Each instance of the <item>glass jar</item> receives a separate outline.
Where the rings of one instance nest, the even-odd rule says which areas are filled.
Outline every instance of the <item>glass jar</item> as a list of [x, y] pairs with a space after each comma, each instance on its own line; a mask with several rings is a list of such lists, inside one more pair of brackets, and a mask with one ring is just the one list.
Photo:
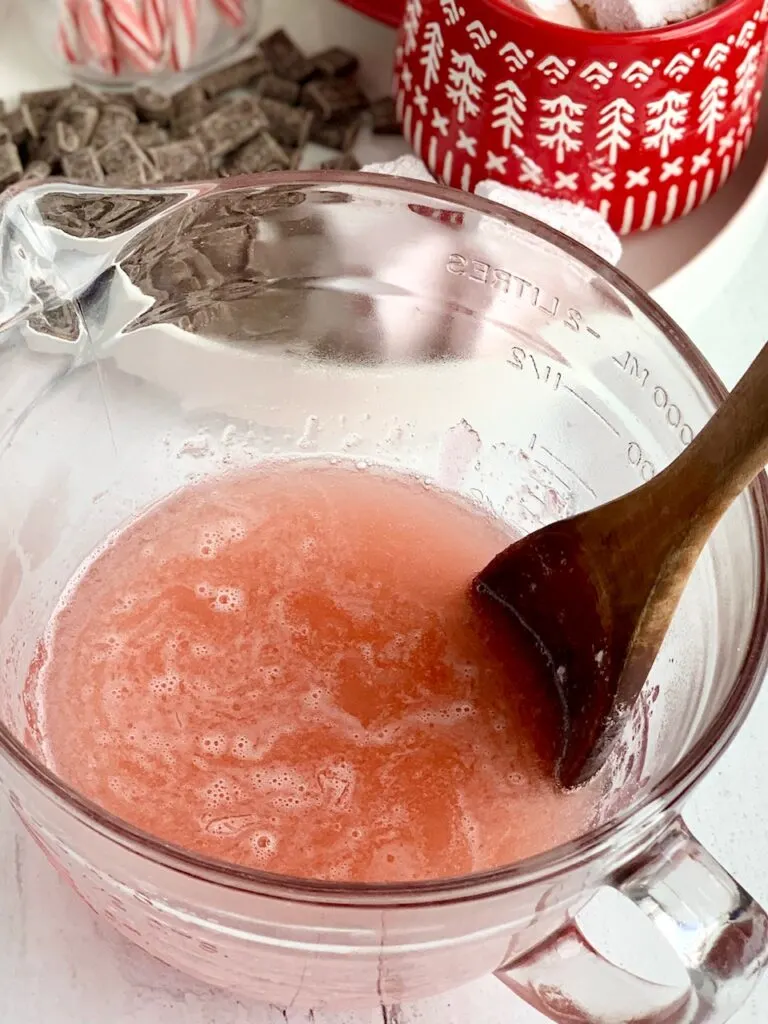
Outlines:
[[155, 82], [169, 83], [193, 76], [237, 55], [253, 41], [259, 26], [262, 0], [44, 0], [45, 14], [35, 18], [35, 24], [44, 27], [48, 43], [67, 72], [84, 84], [105, 88], [126, 89], [140, 83]]

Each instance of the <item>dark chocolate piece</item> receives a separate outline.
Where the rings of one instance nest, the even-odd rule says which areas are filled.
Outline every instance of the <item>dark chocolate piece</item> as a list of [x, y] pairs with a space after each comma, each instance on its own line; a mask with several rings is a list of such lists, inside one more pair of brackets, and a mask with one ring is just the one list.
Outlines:
[[154, 122], [150, 122], [145, 124], [139, 124], [133, 136], [137, 144], [143, 149], [149, 149], [150, 147], [161, 146], [169, 141], [169, 134], [167, 130], [160, 125]]
[[64, 113], [65, 121], [76, 131], [80, 141], [80, 147], [84, 147], [90, 144], [100, 116], [99, 108], [94, 104], [78, 101], [70, 105]]
[[58, 306], [32, 315], [28, 321], [29, 328], [38, 333], [73, 342], [78, 341], [82, 328], [82, 321], [76, 303], [67, 301]]
[[261, 49], [271, 69], [280, 77], [301, 83], [309, 79], [313, 74], [315, 69], [313, 64], [283, 30], [279, 29], [273, 33], [261, 42]]
[[224, 162], [224, 170], [226, 174], [233, 175], [259, 173], [274, 170], [284, 170], [291, 167], [291, 157], [268, 132], [263, 132], [246, 143], [235, 152], [229, 155]]
[[361, 114], [356, 113], [345, 118], [334, 121], [326, 122], [314, 119], [310, 134], [310, 140], [318, 144], [345, 152], [353, 148], [363, 123]]
[[354, 78], [330, 78], [311, 81], [303, 88], [301, 96], [302, 103], [316, 111], [322, 120], [329, 121], [362, 109], [368, 105], [368, 100]]
[[174, 137], [179, 138], [186, 134], [192, 126], [197, 125], [209, 111], [210, 105], [204, 91], [200, 85], [193, 83], [177, 94], [174, 103], [174, 110], [171, 125], [171, 133]]
[[20, 180], [23, 174], [23, 167], [17, 147], [12, 140], [0, 143], [0, 188], [4, 188]]
[[22, 92], [20, 99], [20, 103], [25, 103], [31, 110], [42, 108], [51, 112], [57, 106], [68, 90], [67, 88], [56, 88], [45, 90], [38, 90]]
[[142, 86], [134, 89], [133, 98], [137, 110], [142, 117], [149, 121], [168, 125], [174, 112], [174, 102], [171, 96], [149, 87]]
[[137, 114], [122, 102], [111, 102], [103, 107], [91, 141], [93, 148], [99, 150], [115, 139], [125, 134], [132, 134], [138, 122]]
[[51, 113], [56, 109], [68, 92], [67, 88], [21, 93], [21, 103], [26, 105], [35, 124], [38, 134], [42, 134], [46, 129]]
[[399, 135], [401, 130], [397, 121], [394, 103], [390, 97], [384, 97], [371, 103], [369, 110], [372, 118], [372, 130], [374, 134], [391, 135]]
[[98, 151], [99, 161], [106, 175], [110, 177], [119, 176], [123, 180], [137, 186], [151, 182], [155, 177], [153, 165], [131, 135], [123, 135]]
[[235, 96], [228, 100], [201, 121], [197, 129], [197, 134], [209, 154], [213, 157], [218, 157], [233, 151], [257, 134], [267, 126], [267, 118], [256, 97], [252, 95]]
[[59, 156], [73, 153], [83, 148], [80, 136], [76, 129], [69, 123], [63, 120], [57, 122], [54, 127], [52, 141], [51, 139], [53, 153]]
[[29, 106], [25, 103], [21, 103], [16, 109], [9, 112], [5, 115], [4, 122], [14, 143], [19, 146], [39, 137], [39, 130]]
[[295, 105], [299, 99], [301, 88], [299, 83], [285, 79], [271, 73], [267, 73], [259, 79], [255, 89], [257, 96], [278, 100], [288, 105]]
[[4, 121], [0, 121], [0, 143], [7, 141], [11, 139], [11, 135], [10, 130], [7, 125]]
[[95, 151], [94, 147], [87, 147], [70, 154], [63, 155], [61, 159], [62, 169], [66, 177], [80, 183], [97, 185], [104, 183], [104, 174]]
[[209, 98], [213, 98], [235, 89], [242, 88], [258, 79], [268, 71], [268, 63], [262, 51], [258, 52], [235, 63], [212, 72], [199, 79], [197, 83]]
[[292, 107], [277, 100], [262, 98], [261, 107], [267, 119], [269, 132], [281, 145], [291, 148], [302, 148], [309, 139], [314, 117], [313, 112], [300, 108]]
[[42, 160], [35, 160], [27, 165], [22, 176], [22, 180], [29, 181], [36, 181], [40, 182], [45, 180], [51, 175], [52, 167], [50, 163]]
[[181, 182], [203, 178], [210, 173], [210, 166], [205, 147], [199, 139], [186, 139], [171, 142], [161, 146], [149, 148], [148, 153], [156, 169], [158, 180], [165, 182]]
[[120, 171], [105, 175], [105, 184], [111, 187], [126, 189], [137, 189], [142, 187], [148, 182], [139, 180], [132, 171]]
[[343, 153], [324, 162], [320, 165], [320, 170], [347, 170], [354, 171], [359, 170], [360, 164], [352, 154], [348, 153]]
[[355, 73], [359, 66], [359, 61], [356, 55], [339, 46], [333, 46], [314, 56], [311, 61], [319, 74], [325, 77], [341, 77], [350, 75]]

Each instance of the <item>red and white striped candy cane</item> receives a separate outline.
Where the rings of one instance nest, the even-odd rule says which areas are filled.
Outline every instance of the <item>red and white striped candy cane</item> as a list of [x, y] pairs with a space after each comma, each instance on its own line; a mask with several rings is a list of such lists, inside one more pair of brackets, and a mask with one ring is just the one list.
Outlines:
[[144, 0], [143, 13], [145, 27], [154, 53], [159, 60], [167, 53], [168, 11], [168, 5], [167, 0]]
[[172, 0], [171, 45], [171, 62], [174, 70], [182, 70], [189, 66], [192, 61], [197, 37], [198, 15], [198, 0]]
[[235, 27], [241, 27], [244, 23], [245, 19], [244, 0], [213, 0], [214, 5], [221, 14], [223, 18]]
[[116, 52], [129, 65], [140, 71], [149, 72], [158, 69], [160, 54], [156, 52], [144, 21], [143, 15], [136, 0], [104, 0], [105, 14], [114, 39]]
[[93, 64], [111, 74], [117, 73], [117, 59], [110, 30], [101, 0], [79, 0], [74, 8], [81, 46], [80, 48], [84, 63]]
[[76, 0], [65, 0], [62, 6], [58, 30], [59, 45], [64, 56], [68, 63], [75, 65], [80, 64], [80, 33], [77, 18], [77, 9]]

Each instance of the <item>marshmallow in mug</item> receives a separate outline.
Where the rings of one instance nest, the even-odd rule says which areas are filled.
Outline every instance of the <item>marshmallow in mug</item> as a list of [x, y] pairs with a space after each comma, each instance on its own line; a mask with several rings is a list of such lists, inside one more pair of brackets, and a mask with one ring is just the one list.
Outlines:
[[718, 5], [719, 0], [579, 0], [579, 6], [591, 23], [598, 29], [605, 31], [633, 31], [659, 28], [691, 19], [711, 10]]
[[[590, 248], [608, 262], [616, 266], [621, 256], [622, 248], [619, 238], [600, 215], [582, 204], [571, 203], [564, 200], [554, 200], [507, 186], [487, 179], [476, 186], [476, 194], [535, 218]], [[385, 174], [432, 182], [435, 180], [424, 163], [414, 155], [407, 155], [386, 163], [368, 164], [361, 169], [365, 172]]]
[[589, 22], [577, 5], [568, 0], [513, 0], [514, 6], [538, 18], [558, 24], [578, 28], [589, 28]]

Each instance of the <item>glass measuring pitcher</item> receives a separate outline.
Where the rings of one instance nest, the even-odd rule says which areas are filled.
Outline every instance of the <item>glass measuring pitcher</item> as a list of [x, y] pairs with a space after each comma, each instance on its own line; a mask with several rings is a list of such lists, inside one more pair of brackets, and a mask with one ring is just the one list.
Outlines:
[[[673, 1024], [725, 1021], [746, 997], [767, 958], [767, 916], [684, 827], [680, 804], [744, 721], [766, 666], [768, 487], [763, 477], [732, 507], [702, 556], [634, 718], [612, 757], [612, 786], [595, 827], [581, 839], [511, 867], [461, 878], [408, 885], [312, 883], [207, 860], [144, 834], [76, 794], [45, 766], [45, 738], [26, 682], [38, 640], [67, 579], [105, 536], [141, 509], [188, 482], [279, 455], [348, 457], [414, 472], [479, 503], [526, 531], [624, 492], [651, 476], [690, 442], [722, 397], [722, 387], [685, 337], [645, 295], [598, 258], [534, 221], [477, 198], [430, 185], [372, 176], [294, 174], [118, 193], [54, 184], [24, 190], [5, 202], [0, 223], [0, 479], [4, 498], [0, 506], [0, 776], [18, 815], [58, 870], [99, 915], [153, 955], [206, 981], [286, 1006], [356, 1006], [406, 1001], [452, 988], [491, 972], [555, 1021], [610, 1024], [635, 1020]], [[687, 971], [685, 985], [656, 985], [602, 957], [583, 937], [574, 916], [600, 886], [610, 886], [646, 913], [676, 950]]]

